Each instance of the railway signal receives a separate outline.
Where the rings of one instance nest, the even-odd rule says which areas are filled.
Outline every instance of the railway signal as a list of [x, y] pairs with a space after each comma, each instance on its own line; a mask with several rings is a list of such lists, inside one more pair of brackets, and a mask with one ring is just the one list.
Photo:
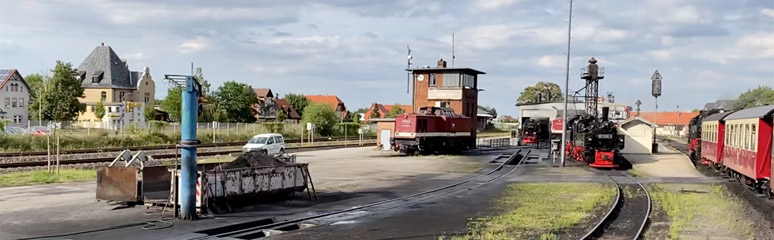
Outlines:
[[658, 97], [661, 96], [661, 92], [662, 86], [661, 87], [662, 76], [656, 69], [651, 78], [652, 82], [652, 95], [655, 99], [655, 105], [654, 124], [652, 152], [657, 154], [658, 150], [658, 144], [656, 141], [656, 133], [658, 126], [658, 121], [657, 123], [658, 115]]

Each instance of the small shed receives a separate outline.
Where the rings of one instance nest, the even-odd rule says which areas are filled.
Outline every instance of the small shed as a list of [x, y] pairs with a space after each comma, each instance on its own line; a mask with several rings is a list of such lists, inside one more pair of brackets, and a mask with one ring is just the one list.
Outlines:
[[377, 139], [376, 145], [379, 149], [384, 150], [390, 150], [390, 140], [393, 136], [395, 131], [395, 118], [372, 118], [368, 121], [376, 123]]
[[652, 153], [653, 141], [653, 130], [654, 124], [640, 117], [634, 117], [621, 122], [619, 125], [619, 131], [625, 135], [625, 144], [624, 149], [621, 150], [621, 153], [634, 154], [648, 154]]

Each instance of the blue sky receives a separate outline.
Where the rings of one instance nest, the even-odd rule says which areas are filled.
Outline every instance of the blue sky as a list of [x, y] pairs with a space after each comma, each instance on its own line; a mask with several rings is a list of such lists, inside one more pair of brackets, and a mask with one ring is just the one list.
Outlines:
[[[47, 72], [57, 60], [72, 62], [76, 67], [100, 41], [110, 45], [136, 72], [147, 66], [157, 83], [157, 98], [163, 98], [169, 85], [162, 82], [163, 74], [189, 73], [191, 61], [203, 69], [205, 76], [215, 87], [231, 79], [256, 87], [271, 88], [278, 93], [337, 94], [351, 110], [377, 102], [390, 104], [411, 102], [406, 90], [406, 44], [411, 44], [415, 65], [434, 65], [439, 58], [451, 60], [451, 34], [456, 36], [456, 67], [472, 67], [488, 73], [478, 80], [482, 93], [479, 104], [494, 106], [500, 114], [516, 114], [515, 101], [522, 89], [539, 81], [564, 83], [568, 0], [479, 0], [473, 1], [409, 0], [387, 1], [380, 0], [276, 1], [249, 0], [239, 1], [173, 0], [167, 1], [50, 0], [1, 0], [6, 10], [0, 17], [0, 68], [17, 68], [24, 74]], [[617, 102], [631, 105], [641, 98], [643, 112], [654, 109], [649, 86], [651, 73], [658, 68], [664, 78], [659, 110], [689, 110], [720, 98], [731, 98], [748, 89], [763, 85], [774, 86], [774, 0], [651, 0], [647, 1], [581, 0], [574, 3], [570, 90], [580, 89], [584, 83], [578, 77], [580, 70], [593, 55], [606, 70], [606, 79], [600, 83], [600, 93], [614, 92]]]

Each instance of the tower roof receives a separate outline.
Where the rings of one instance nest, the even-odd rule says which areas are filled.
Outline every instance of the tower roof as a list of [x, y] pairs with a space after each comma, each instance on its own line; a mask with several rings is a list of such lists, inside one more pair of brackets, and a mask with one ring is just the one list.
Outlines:
[[[110, 46], [100, 45], [93, 50], [80, 65], [76, 70], [78, 76], [82, 78], [81, 86], [85, 88], [90, 88], [107, 87], [114, 88], [135, 89], [139, 76], [139, 72], [133, 72], [129, 70], [125, 60], [121, 59], [112, 49]], [[91, 80], [95, 77], [99, 77], [102, 74], [102, 78], [97, 82]]]

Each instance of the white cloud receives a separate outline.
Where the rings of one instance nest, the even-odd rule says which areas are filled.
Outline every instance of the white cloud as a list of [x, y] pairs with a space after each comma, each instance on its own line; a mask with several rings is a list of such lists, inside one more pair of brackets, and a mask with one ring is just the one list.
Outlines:
[[672, 46], [674, 43], [674, 38], [670, 36], [662, 36], [660, 40], [661, 44], [664, 46]]
[[494, 10], [513, 5], [521, 1], [522, 0], [477, 0], [476, 2], [476, 6], [481, 9], [488, 10]]
[[664, 61], [669, 60], [672, 55], [670, 51], [668, 50], [653, 50], [655, 51], [650, 51], [649, 50], [648, 55], [656, 59], [657, 60]]
[[181, 44], [179, 45], [178, 50], [182, 53], [192, 53], [201, 51], [209, 47], [209, 40], [205, 39], [204, 37], [198, 36], [196, 38], [185, 41]]
[[564, 67], [564, 64], [566, 64], [566, 56], [556, 55], [547, 55], [545, 56], [541, 56], [538, 60], [538, 65], [545, 67], [553, 68], [560, 67]]
[[122, 57], [128, 60], [142, 60], [146, 59], [146, 56], [141, 52], [137, 52], [139, 53], [135, 53], [123, 54], [121, 55]]
[[774, 9], [765, 8], [761, 10], [761, 13], [762, 15], [774, 18]]

